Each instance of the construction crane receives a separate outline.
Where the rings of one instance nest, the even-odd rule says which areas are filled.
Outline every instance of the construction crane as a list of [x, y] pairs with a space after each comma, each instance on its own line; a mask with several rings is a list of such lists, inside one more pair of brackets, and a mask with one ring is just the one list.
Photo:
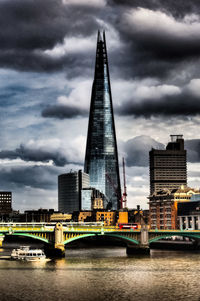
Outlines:
[[111, 178], [108, 173], [106, 173], [106, 177], [112, 187], [115, 192], [116, 196], [119, 198], [120, 202], [120, 209], [122, 209], [126, 208], [127, 204], [127, 193], [126, 184], [125, 167], [125, 162], [124, 158], [122, 158], [123, 174], [123, 180], [124, 184], [123, 188], [124, 187], [123, 193], [124, 194], [120, 195], [119, 191], [113, 182]]
[[123, 172], [123, 176], [124, 188], [123, 193], [121, 199], [121, 209], [126, 208], [127, 206], [127, 191], [126, 182], [125, 167], [125, 161], [123, 156], [122, 160]]

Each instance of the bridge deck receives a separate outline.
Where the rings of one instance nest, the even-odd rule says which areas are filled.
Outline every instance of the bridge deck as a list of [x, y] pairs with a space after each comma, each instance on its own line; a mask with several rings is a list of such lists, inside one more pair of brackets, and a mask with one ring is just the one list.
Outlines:
[[[14, 232], [46, 232], [53, 232], [55, 226], [50, 224], [39, 223], [35, 224], [35, 223], [30, 224], [30, 223], [25, 224], [9, 223], [0, 223], [0, 233], [9, 232], [9, 231]], [[142, 231], [139, 229], [120, 229], [116, 227], [112, 226], [84, 226], [86, 225], [80, 226], [75, 226], [71, 225], [73, 226], [63, 226], [63, 232], [110, 232], [131, 233], [138, 233]], [[167, 233], [171, 235], [174, 234], [174, 235], [178, 234], [195, 233], [200, 234], [200, 230], [148, 230], [148, 233], [157, 234], [167, 234]]]

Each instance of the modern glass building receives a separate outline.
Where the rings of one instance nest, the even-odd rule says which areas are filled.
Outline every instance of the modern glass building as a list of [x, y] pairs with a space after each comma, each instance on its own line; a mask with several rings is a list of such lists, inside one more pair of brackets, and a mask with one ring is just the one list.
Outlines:
[[121, 195], [119, 171], [117, 146], [113, 111], [111, 90], [106, 46], [105, 33], [104, 31], [102, 39], [100, 32], [98, 32], [96, 56], [96, 61], [94, 79], [92, 90], [91, 100], [89, 121], [87, 141], [84, 171], [90, 175], [90, 185], [101, 191], [105, 195], [107, 204], [110, 203], [110, 209], [119, 209], [119, 200]]
[[58, 178], [58, 209], [60, 212], [67, 213], [72, 213], [75, 211], [80, 211], [81, 209], [81, 192], [82, 188], [88, 187], [90, 186], [89, 175], [80, 170], [78, 171], [72, 172], [59, 175]]
[[86, 188], [87, 189], [82, 189], [81, 192], [81, 208], [83, 211], [86, 210], [92, 210], [92, 189]]

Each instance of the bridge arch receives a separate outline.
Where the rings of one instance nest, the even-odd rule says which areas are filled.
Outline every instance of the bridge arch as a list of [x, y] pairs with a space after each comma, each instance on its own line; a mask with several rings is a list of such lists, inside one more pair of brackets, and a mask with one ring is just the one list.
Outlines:
[[32, 238], [36, 240], [39, 240], [45, 243], [50, 243], [49, 240], [43, 237], [38, 236], [33, 234], [25, 233], [10, 233], [12, 234], [7, 234], [4, 236], [20, 236], [25, 237]]
[[124, 235], [116, 234], [106, 234], [106, 236], [111, 236], [109, 237], [117, 238], [124, 241], [135, 244], [137, 244], [137, 245], [141, 243], [137, 240], [131, 237], [128, 237]]
[[149, 243], [155, 242], [161, 239], [168, 237], [178, 236], [183, 237], [190, 238], [195, 240], [196, 238], [196, 240], [200, 239], [200, 235], [199, 234], [187, 233], [167, 233], [165, 234], [159, 235], [152, 237], [154, 238], [149, 239]]
[[109, 234], [111, 233], [107, 234], [108, 233], [102, 234], [95, 234], [89, 233], [91, 234], [84, 234], [75, 236], [64, 241], [64, 245], [66, 245], [76, 240], [82, 239], [88, 237], [94, 237], [94, 236], [98, 237], [100, 236], [116, 238], [120, 240], [122, 240], [126, 242], [136, 244], [138, 245], [139, 243], [140, 242], [135, 239], [121, 235], [117, 234]]
[[76, 240], [81, 239], [88, 237], [96, 236], [96, 234], [81, 234], [83, 235], [78, 235], [70, 238], [64, 241], [64, 245], [66, 245]]

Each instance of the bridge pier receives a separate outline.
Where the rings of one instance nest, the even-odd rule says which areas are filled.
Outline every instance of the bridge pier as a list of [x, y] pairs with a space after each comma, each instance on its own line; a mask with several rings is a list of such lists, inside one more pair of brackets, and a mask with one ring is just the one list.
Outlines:
[[193, 243], [194, 250], [200, 250], [200, 239], [195, 239], [195, 241]]
[[128, 244], [127, 247], [126, 251], [128, 255], [146, 255], [150, 253], [149, 242], [148, 230], [148, 226], [144, 224], [141, 228], [140, 239], [140, 243], [137, 245], [132, 244]]
[[54, 229], [54, 239], [53, 243], [52, 243], [45, 248], [45, 252], [48, 256], [57, 257], [65, 257], [65, 250], [63, 234], [63, 226], [61, 223], [57, 223]]
[[63, 234], [63, 225], [61, 223], [57, 223], [54, 230], [54, 237], [55, 241], [54, 243], [55, 255], [58, 257], [64, 257], [65, 255], [65, 250]]
[[150, 254], [150, 250], [149, 246], [135, 245], [136, 246], [132, 245], [127, 245], [126, 251], [127, 255], [146, 255]]
[[4, 235], [0, 235], [0, 246], [1, 248], [5, 237]]

